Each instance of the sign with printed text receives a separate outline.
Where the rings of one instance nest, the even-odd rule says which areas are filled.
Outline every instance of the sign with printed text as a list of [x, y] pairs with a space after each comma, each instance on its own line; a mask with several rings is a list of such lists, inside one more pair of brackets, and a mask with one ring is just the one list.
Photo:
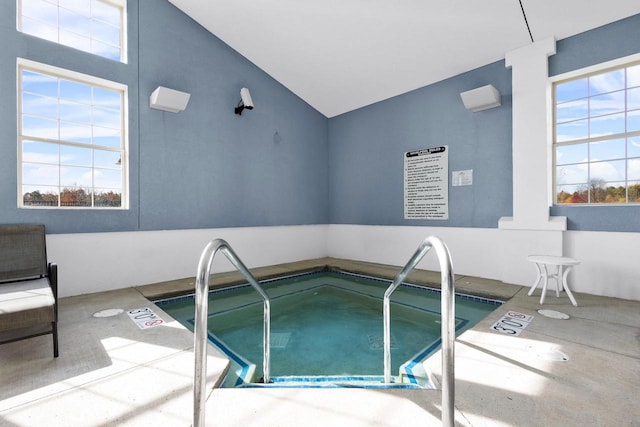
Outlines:
[[534, 316], [514, 311], [508, 311], [503, 317], [491, 326], [492, 330], [509, 335], [518, 336], [533, 320]]
[[145, 329], [158, 326], [164, 323], [164, 320], [157, 315], [148, 307], [138, 309], [128, 310], [127, 313], [133, 322], [141, 329]]
[[452, 171], [452, 186], [456, 187], [457, 186], [469, 186], [473, 185], [473, 169], [468, 170]]
[[404, 219], [413, 219], [448, 220], [448, 145], [424, 149], [404, 152]]

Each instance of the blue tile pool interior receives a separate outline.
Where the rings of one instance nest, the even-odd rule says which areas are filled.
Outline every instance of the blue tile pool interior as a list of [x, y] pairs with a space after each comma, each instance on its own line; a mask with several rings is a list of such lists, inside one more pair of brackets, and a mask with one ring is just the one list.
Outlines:
[[[274, 385], [292, 387], [382, 387], [383, 351], [382, 297], [389, 284], [389, 280], [330, 270], [294, 275], [260, 282], [271, 299], [271, 378]], [[230, 358], [232, 364], [223, 387], [253, 386], [262, 375], [263, 301], [249, 284], [244, 284], [209, 291], [208, 341]], [[404, 283], [394, 293], [391, 300], [392, 373], [396, 387], [433, 387], [421, 363], [440, 347], [440, 290]], [[456, 335], [470, 328], [500, 305], [501, 301], [456, 293]], [[195, 296], [189, 295], [153, 301], [186, 327], [193, 331]]]

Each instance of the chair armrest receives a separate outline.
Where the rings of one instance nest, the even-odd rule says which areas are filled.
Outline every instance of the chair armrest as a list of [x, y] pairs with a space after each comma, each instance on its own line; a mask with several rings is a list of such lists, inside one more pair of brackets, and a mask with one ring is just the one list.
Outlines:
[[49, 263], [47, 267], [47, 273], [49, 280], [50, 285], [52, 289], [53, 295], [57, 306], [58, 292], [58, 267], [56, 263]]

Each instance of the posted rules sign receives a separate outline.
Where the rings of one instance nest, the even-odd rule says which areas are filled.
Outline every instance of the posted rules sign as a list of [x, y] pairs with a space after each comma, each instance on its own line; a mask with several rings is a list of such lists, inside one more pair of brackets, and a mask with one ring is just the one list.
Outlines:
[[404, 219], [419, 219], [442, 220], [448, 219], [448, 146], [439, 146], [430, 148], [404, 152]]

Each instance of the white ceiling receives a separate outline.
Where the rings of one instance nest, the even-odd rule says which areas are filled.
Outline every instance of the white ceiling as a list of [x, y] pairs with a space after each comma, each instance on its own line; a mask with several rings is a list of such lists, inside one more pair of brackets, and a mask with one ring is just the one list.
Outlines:
[[[531, 43], [519, 0], [168, 0], [173, 4], [327, 117], [332, 117], [442, 80], [504, 58], [505, 53]], [[521, 0], [535, 42], [552, 36], [558, 40], [632, 15], [640, 13], [640, 0]]]

